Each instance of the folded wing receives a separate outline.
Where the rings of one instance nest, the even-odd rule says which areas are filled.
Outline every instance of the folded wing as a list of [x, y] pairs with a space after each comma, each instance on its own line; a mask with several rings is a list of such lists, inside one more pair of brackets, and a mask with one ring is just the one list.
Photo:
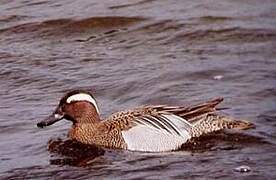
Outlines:
[[156, 114], [149, 114], [143, 115], [133, 118], [132, 122], [134, 126], [124, 131], [122, 131], [122, 135], [127, 145], [129, 150], [142, 151], [168, 151], [177, 149], [190, 138], [190, 133], [192, 126], [189, 122], [182, 118], [176, 115], [169, 113], [160, 113]]

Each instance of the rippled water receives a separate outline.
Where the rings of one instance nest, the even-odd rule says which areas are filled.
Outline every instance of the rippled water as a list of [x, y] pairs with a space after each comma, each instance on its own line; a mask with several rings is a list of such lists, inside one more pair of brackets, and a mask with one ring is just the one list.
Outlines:
[[[123, 0], [102, 2], [94, 0], [66, 1], [0, 0], [0, 7], [0, 135], [0, 176], [4, 179], [11, 178], [39, 179], [56, 178], [73, 179], [99, 178], [134, 179], [138, 178], [151, 179], [175, 179], [194, 178], [198, 179], [213, 178], [272, 179], [276, 177], [276, 29], [276, 1], [243, 0], [235, 1], [222, 0], [190, 1]], [[226, 97], [222, 107], [230, 107], [223, 112], [237, 118], [248, 119], [256, 124], [256, 129], [236, 133], [230, 132], [207, 136], [200, 141], [198, 146], [190, 148], [184, 147], [180, 151], [164, 153], [144, 153], [123, 151], [101, 150], [65, 140], [70, 123], [64, 121], [42, 130], [36, 128], [36, 124], [53, 110], [64, 92], [76, 88], [91, 88], [100, 105], [102, 115], [106, 117], [113, 112], [145, 104], [184, 104], [197, 103], [218, 96]], [[242, 165], [249, 166], [252, 170], [247, 173], [240, 173], [233, 170]]]

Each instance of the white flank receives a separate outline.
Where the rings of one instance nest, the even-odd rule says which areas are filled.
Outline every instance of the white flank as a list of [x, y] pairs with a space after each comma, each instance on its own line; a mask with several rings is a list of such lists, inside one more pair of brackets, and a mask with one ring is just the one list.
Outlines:
[[96, 110], [99, 114], [99, 110], [98, 107], [94, 98], [93, 98], [88, 94], [82, 93], [78, 93], [80, 94], [71, 95], [73, 96], [68, 97], [66, 101], [67, 103], [71, 103], [73, 101], [87, 101], [93, 104], [96, 109]]
[[182, 143], [183, 144], [191, 137], [188, 132], [184, 130], [181, 134], [181, 136], [177, 135], [171, 134], [165, 131], [147, 127], [147, 126], [139, 124], [125, 131], [122, 131], [122, 135], [124, 140], [126, 143], [129, 150], [137, 151], [158, 152], [175, 150], [181, 147]]

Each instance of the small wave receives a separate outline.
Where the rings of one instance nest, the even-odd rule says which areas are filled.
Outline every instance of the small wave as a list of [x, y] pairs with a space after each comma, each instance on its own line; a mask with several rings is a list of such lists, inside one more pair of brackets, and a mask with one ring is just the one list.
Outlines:
[[31, 33], [35, 32], [39, 33], [38, 35], [42, 36], [41, 33], [43, 33], [43, 36], [47, 36], [54, 35], [56, 36], [61, 35], [65, 35], [77, 33], [81, 33], [86, 32], [90, 30], [100, 29], [104, 29], [117, 28], [126, 26], [137, 23], [141, 21], [145, 20], [145, 18], [139, 17], [124, 17], [110, 16], [108, 17], [93, 17], [79, 20], [71, 19], [59, 19], [49, 20], [41, 22], [29, 23], [19, 25], [3, 29], [0, 30], [0, 33]]
[[230, 20], [234, 19], [230, 17], [216, 16], [203, 16], [197, 19], [201, 20], [199, 21], [212, 22], [217, 22], [220, 21], [218, 22]]
[[177, 41], [190, 42], [201, 43], [202, 41], [211, 42], [221, 42], [242, 43], [246, 42], [250, 43], [254, 42], [271, 41], [276, 41], [276, 32], [268, 29], [248, 29], [235, 27], [233, 28], [211, 29], [206, 30], [200, 29], [201, 30], [186, 31], [178, 34], [174, 36], [167, 40], [166, 44], [168, 44]]
[[7, 23], [21, 20], [26, 19], [31, 17], [26, 16], [16, 15], [9, 15], [7, 16], [1, 16], [0, 19], [0, 23]]
[[155, 0], [141, 0], [143, 1], [139, 1], [135, 3], [125, 4], [113, 6], [110, 6], [109, 9], [118, 9], [130, 7], [136, 6], [144, 4], [154, 2], [152, 1], [157, 1]]

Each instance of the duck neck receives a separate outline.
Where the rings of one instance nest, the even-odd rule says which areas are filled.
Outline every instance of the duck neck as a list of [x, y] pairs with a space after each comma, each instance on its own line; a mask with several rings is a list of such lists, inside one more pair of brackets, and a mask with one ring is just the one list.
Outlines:
[[93, 108], [88, 111], [83, 112], [81, 116], [76, 118], [76, 122], [79, 122], [76, 124], [90, 124], [92, 125], [100, 122], [100, 117], [97, 111]]
[[84, 116], [77, 120], [77, 121], [82, 123], [83, 124], [95, 124], [100, 122], [100, 117], [98, 113], [86, 113]]

